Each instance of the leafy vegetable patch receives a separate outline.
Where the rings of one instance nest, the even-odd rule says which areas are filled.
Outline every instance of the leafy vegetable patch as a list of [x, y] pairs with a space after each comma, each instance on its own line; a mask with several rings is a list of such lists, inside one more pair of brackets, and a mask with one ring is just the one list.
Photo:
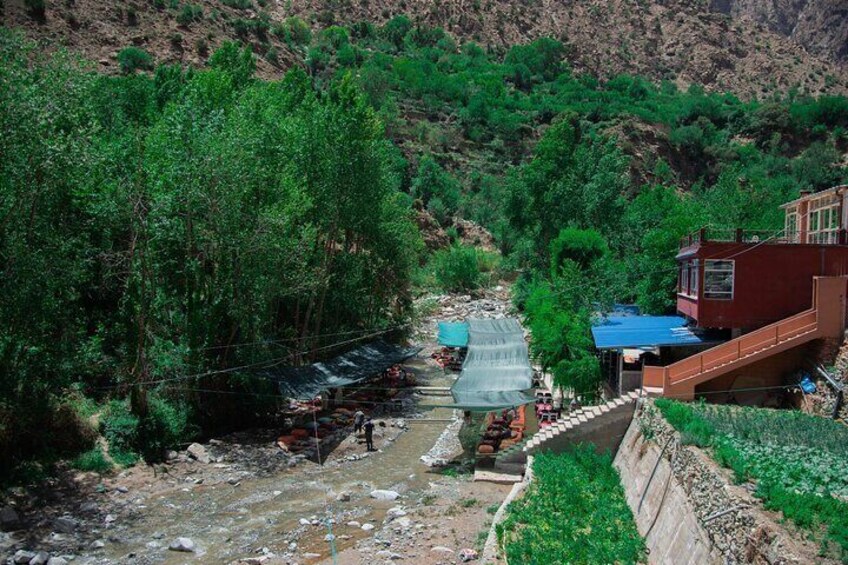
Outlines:
[[618, 475], [608, 454], [598, 455], [592, 445], [581, 445], [563, 454], [542, 453], [535, 458], [533, 468], [535, 479], [525, 496], [509, 505], [508, 517], [496, 528], [510, 563], [537, 564], [591, 563], [637, 563], [645, 557], [645, 543], [638, 534], [632, 514], [626, 502]]
[[836, 422], [798, 412], [704, 404], [687, 404], [659, 398], [656, 403], [668, 422], [681, 433], [683, 441], [710, 448], [717, 462], [733, 470], [737, 481], [753, 481], [757, 483], [756, 495], [762, 499], [767, 509], [781, 511], [785, 518], [821, 537], [823, 554], [833, 553], [848, 564], [848, 427]]

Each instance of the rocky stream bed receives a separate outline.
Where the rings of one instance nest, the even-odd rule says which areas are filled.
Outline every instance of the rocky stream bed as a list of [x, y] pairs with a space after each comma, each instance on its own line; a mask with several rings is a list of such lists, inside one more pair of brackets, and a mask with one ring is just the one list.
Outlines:
[[[302, 456], [289, 454], [275, 445], [278, 429], [248, 430], [188, 446], [185, 450], [170, 452], [167, 463], [151, 466], [140, 464], [107, 477], [65, 469], [42, 485], [9, 489], [0, 498], [0, 563], [43, 565], [48, 564], [259, 563], [276, 564], [331, 563], [334, 550], [339, 564], [407, 561], [429, 565], [474, 561], [491, 517], [490, 512], [504, 497], [509, 487], [471, 481], [468, 465], [444, 468], [439, 465], [463, 459], [456, 435], [460, 427], [452, 410], [437, 406], [444, 398], [407, 391], [400, 412], [377, 419], [374, 452], [366, 452], [363, 439], [344, 429], [338, 444], [321, 465]], [[423, 386], [449, 386], [456, 376], [439, 368], [429, 356], [436, 348], [436, 320], [505, 316], [509, 308], [507, 288], [499, 287], [480, 296], [436, 296], [425, 298], [430, 312], [414, 330], [412, 340], [425, 348], [406, 364]]]

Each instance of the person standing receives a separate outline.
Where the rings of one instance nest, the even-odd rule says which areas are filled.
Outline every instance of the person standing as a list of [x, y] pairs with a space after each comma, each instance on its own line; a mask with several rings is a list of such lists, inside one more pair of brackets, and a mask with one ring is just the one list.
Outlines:
[[374, 423], [370, 417], [364, 422], [364, 428], [366, 443], [366, 450], [370, 452], [370, 451], [374, 451], [373, 444], [373, 435]]
[[365, 418], [365, 414], [362, 410], [358, 410], [354, 415], [354, 433], [357, 434], [362, 431], [363, 425]]

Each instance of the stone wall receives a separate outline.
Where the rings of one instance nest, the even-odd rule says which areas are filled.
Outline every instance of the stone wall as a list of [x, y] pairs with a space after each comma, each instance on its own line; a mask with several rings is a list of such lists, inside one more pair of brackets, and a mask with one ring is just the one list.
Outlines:
[[683, 444], [678, 433], [663, 419], [651, 400], [642, 403], [627, 432], [616, 455], [614, 464], [620, 473], [628, 502], [634, 514], [639, 532], [646, 538], [650, 563], [704, 563], [805, 563], [787, 533], [758, 509], [759, 503], [746, 489], [733, 485], [724, 472], [698, 448]]

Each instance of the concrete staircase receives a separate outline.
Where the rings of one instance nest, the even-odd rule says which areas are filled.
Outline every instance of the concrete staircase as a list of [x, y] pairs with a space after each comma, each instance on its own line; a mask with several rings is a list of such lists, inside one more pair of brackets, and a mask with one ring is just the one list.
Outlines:
[[521, 474], [527, 461], [528, 456], [542, 450], [561, 451], [571, 444], [576, 443], [590, 442], [595, 444], [599, 451], [609, 449], [614, 452], [625, 433], [633, 415], [635, 402], [640, 396], [638, 391], [634, 391], [600, 405], [584, 407], [566, 416], [554, 424], [540, 429], [536, 434], [498, 453], [495, 458], [494, 469], [501, 473]]
[[558, 450], [568, 444], [578, 442], [591, 442], [600, 448], [608, 447], [617, 447], [618, 442], [624, 434], [632, 416], [635, 401], [640, 397], [639, 392], [633, 391], [600, 405], [584, 407], [566, 416], [551, 426], [542, 428], [520, 448], [525, 454], [547, 449]]

